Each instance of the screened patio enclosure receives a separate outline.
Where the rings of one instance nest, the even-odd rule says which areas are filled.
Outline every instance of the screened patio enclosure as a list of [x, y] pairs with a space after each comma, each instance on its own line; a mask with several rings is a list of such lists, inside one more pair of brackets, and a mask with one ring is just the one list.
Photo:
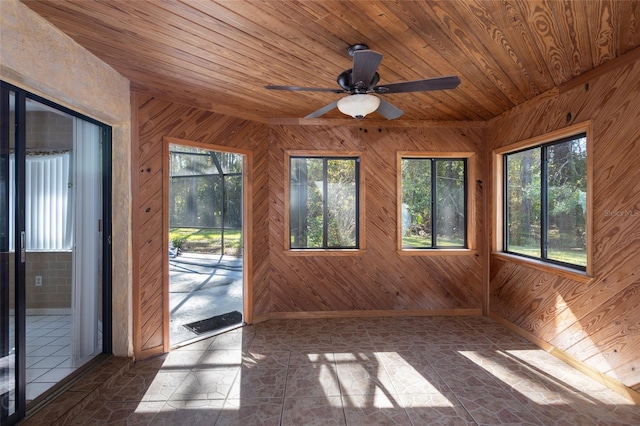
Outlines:
[[169, 240], [170, 341], [172, 347], [219, 331], [224, 326], [242, 323], [243, 241], [243, 155], [210, 150], [192, 146], [169, 144]]
[[170, 145], [170, 235], [172, 244], [183, 251], [203, 252], [241, 257], [242, 195], [242, 156], [231, 153], [212, 151], [179, 145]]

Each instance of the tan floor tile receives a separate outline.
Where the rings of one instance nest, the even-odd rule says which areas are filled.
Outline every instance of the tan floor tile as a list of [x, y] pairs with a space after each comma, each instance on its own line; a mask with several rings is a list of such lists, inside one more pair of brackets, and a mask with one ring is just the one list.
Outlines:
[[285, 398], [282, 416], [282, 426], [297, 426], [301, 425], [310, 426], [333, 425], [337, 426], [346, 424], [341, 400], [339, 396], [329, 396], [327, 397], [301, 398]]
[[419, 345], [406, 346], [404, 345], [384, 345], [380, 347], [376, 347], [376, 351], [374, 353], [376, 360], [384, 365], [395, 366], [425, 366], [429, 364], [428, 360], [424, 355], [425, 348]]
[[255, 337], [255, 332], [243, 328], [239, 328], [219, 335], [212, 338], [210, 344], [207, 349], [209, 350], [222, 349], [245, 349], [249, 347]]
[[312, 364], [303, 366], [293, 366], [288, 370], [285, 397], [293, 397], [298, 398], [307, 397], [340, 396], [340, 389], [336, 367], [334, 365], [320, 364]]
[[101, 425], [108, 424], [131, 425], [148, 425], [152, 424], [154, 418], [161, 408], [165, 403], [161, 401], [149, 402], [125, 402], [103, 401], [97, 401], [85, 407], [83, 411], [73, 418], [63, 423], [65, 425]]
[[451, 390], [456, 391], [459, 389], [487, 387], [500, 387], [500, 380], [480, 366], [473, 364], [464, 364], [458, 365], [452, 364], [450, 365], [442, 365], [434, 366], [433, 368], [437, 374], [442, 380]]
[[170, 401], [164, 404], [153, 420], [153, 425], [172, 425], [189, 426], [214, 425], [223, 409], [224, 400], [189, 400], [187, 401]]
[[386, 370], [395, 389], [397, 394], [403, 395], [408, 394], [418, 394], [439, 393], [444, 390], [448, 390], [438, 375], [431, 371], [425, 369], [421, 369], [415, 366], [386, 366]]
[[361, 363], [356, 362], [352, 363], [338, 363], [337, 369], [341, 393], [343, 395], [365, 395], [386, 394], [391, 394], [395, 393], [395, 388], [385, 369], [384, 365], [379, 363]]
[[223, 409], [216, 423], [216, 426], [235, 426], [239, 425], [246, 426], [279, 426], [281, 417], [283, 402], [283, 398], [260, 398], [256, 399], [248, 398], [243, 399], [228, 399], [224, 404]]
[[228, 395], [240, 370], [239, 368], [222, 369], [192, 370], [175, 390], [169, 399], [173, 400], [207, 400], [220, 399], [224, 400]]
[[262, 369], [252, 369], [242, 367], [232, 387], [229, 397], [231, 399], [260, 398], [283, 398], [287, 374], [287, 369], [276, 368]]
[[196, 350], [192, 351], [182, 350], [177, 350], [167, 354], [162, 365], [163, 368], [182, 369], [190, 369], [198, 365], [200, 360], [206, 351], [204, 350]]
[[416, 394], [401, 395], [400, 400], [410, 419], [414, 425], [456, 425], [464, 426], [476, 424], [468, 413], [460, 403], [452, 392], [442, 392], [444, 393]]
[[382, 393], [373, 395], [345, 395], [342, 397], [347, 425], [357, 425], [378, 426], [397, 425], [410, 426], [411, 422], [405, 410], [400, 403], [400, 397], [397, 395], [385, 394]]
[[224, 367], [239, 367], [242, 362], [242, 349], [217, 349], [215, 350], [208, 350], [204, 352], [199, 360], [192, 368], [201, 369]]
[[[609, 414], [608, 410], [594, 404], [590, 400], [572, 392], [562, 392], [542, 391], [540, 392], [534, 392], [512, 393], [513, 396], [545, 425], [586, 425], [597, 424], [608, 425], [615, 424]], [[637, 423], [627, 423], [630, 424], [639, 424]]]
[[131, 402], [138, 401], [167, 401], [190, 372], [182, 370], [167, 372], [162, 371], [155, 374], [142, 372], [138, 373], [134, 369], [125, 375], [118, 381], [104, 391], [103, 396], [106, 400], [113, 401], [127, 401]]
[[455, 392], [456, 397], [478, 425], [501, 425], [505, 424], [518, 425], [542, 425], [543, 423], [538, 417], [506, 391], [498, 388], [473, 387], [461, 390]]
[[335, 365], [335, 357], [332, 349], [327, 350], [323, 349], [306, 348], [299, 348], [290, 350], [289, 367], [299, 366], [303, 366], [311, 364], [318, 364]]
[[290, 344], [292, 349], [319, 349], [330, 350], [332, 347], [332, 339], [330, 335], [326, 334], [312, 333], [307, 333], [309, 334], [294, 335]]
[[286, 349], [258, 349], [250, 349], [245, 351], [242, 355], [242, 366], [245, 368], [287, 368], [290, 361], [290, 350]]
[[290, 348], [292, 339], [290, 334], [267, 334], [257, 333], [255, 337], [251, 342], [249, 346], [249, 350], [265, 350], [288, 349]]

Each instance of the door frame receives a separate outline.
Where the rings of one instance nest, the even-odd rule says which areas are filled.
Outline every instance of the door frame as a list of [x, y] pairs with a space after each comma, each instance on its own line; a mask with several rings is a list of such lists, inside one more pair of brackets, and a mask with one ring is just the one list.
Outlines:
[[[14, 118], [13, 122], [15, 126], [14, 141], [14, 154], [15, 158], [14, 179], [15, 192], [14, 197], [14, 252], [8, 250], [6, 259], [9, 263], [13, 256], [14, 268], [13, 274], [14, 308], [14, 338], [13, 342], [15, 346], [14, 357], [14, 413], [8, 416], [3, 406], [0, 416], [7, 415], [4, 421], [11, 425], [16, 423], [26, 416], [26, 312], [25, 261], [22, 257], [23, 251], [21, 247], [22, 233], [25, 229], [24, 209], [25, 175], [24, 167], [21, 165], [26, 153], [26, 104], [27, 92], [2, 81], [0, 98], [3, 124], [9, 124], [9, 97], [12, 92], [14, 96]], [[3, 126], [3, 133], [0, 137], [10, 146], [10, 132], [8, 126]], [[7, 298], [3, 298], [0, 302], [7, 303], [7, 314], [9, 310], [9, 291], [7, 291]], [[7, 290], [11, 284], [7, 283]]]
[[163, 329], [164, 338], [163, 347], [165, 353], [170, 351], [170, 323], [169, 282], [169, 259], [166, 255], [169, 251], [169, 237], [170, 219], [169, 192], [170, 188], [169, 165], [170, 157], [169, 148], [171, 144], [241, 155], [243, 156], [242, 180], [243, 190], [242, 198], [243, 206], [242, 212], [243, 268], [243, 321], [249, 325], [253, 320], [252, 263], [251, 253], [253, 232], [252, 211], [252, 196], [251, 175], [253, 168], [252, 150], [164, 136], [163, 141], [163, 169], [165, 173], [163, 177], [163, 230], [162, 234], [163, 242], [163, 258], [162, 262], [163, 268], [163, 310], [164, 314]]
[[[26, 136], [27, 128], [26, 101], [31, 100], [47, 106], [63, 113], [98, 126], [102, 139], [101, 155], [102, 209], [102, 239], [101, 243], [102, 253], [101, 273], [102, 285], [102, 354], [112, 355], [112, 321], [113, 317], [112, 306], [112, 161], [113, 150], [111, 126], [17, 86], [1, 80], [0, 84], [1, 92], [0, 100], [3, 104], [11, 91], [15, 97], [15, 117], [14, 122], [16, 127], [14, 136], [16, 165], [15, 170], [15, 242], [14, 253], [10, 254], [15, 260], [14, 280], [15, 314], [15, 360], [16, 390], [15, 413], [4, 420], [10, 425], [16, 423], [28, 415], [32, 409], [37, 409], [39, 402], [26, 404], [26, 395], [26, 270], [27, 262], [20, 259], [19, 245], [21, 232], [25, 230], [25, 200], [26, 182], [25, 169], [22, 165], [26, 157]], [[48, 391], [41, 395], [48, 399], [52, 394]], [[69, 375], [56, 383], [66, 382]], [[8, 130], [6, 135], [0, 135], [2, 138], [10, 136]]]

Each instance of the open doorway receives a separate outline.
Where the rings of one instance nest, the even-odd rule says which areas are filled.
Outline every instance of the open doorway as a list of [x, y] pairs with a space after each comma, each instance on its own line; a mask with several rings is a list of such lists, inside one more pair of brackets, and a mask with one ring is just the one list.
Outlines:
[[169, 169], [169, 321], [170, 347], [177, 347], [243, 324], [244, 234], [243, 229], [244, 155], [238, 153], [214, 150], [193, 145], [172, 143], [168, 145]]

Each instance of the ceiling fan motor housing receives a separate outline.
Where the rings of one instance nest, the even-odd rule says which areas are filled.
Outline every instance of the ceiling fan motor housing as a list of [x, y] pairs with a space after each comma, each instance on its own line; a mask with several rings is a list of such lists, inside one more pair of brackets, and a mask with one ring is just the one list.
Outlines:
[[367, 44], [356, 44], [348, 47], [348, 54], [353, 57], [353, 67], [340, 73], [336, 80], [341, 89], [316, 87], [282, 86], [269, 85], [264, 87], [271, 90], [285, 90], [342, 93], [350, 94], [309, 114], [304, 118], [317, 118], [337, 107], [343, 113], [359, 119], [372, 112], [376, 111], [388, 120], [400, 117], [403, 111], [377, 96], [389, 93], [399, 93], [454, 89], [461, 83], [457, 76], [450, 76], [392, 83], [377, 87], [380, 77], [377, 71], [383, 57], [381, 53], [369, 50]]
[[371, 82], [368, 84], [365, 82], [354, 82], [352, 77], [353, 75], [353, 69], [349, 69], [342, 72], [337, 78], [337, 82], [340, 87], [345, 90], [353, 94], [356, 93], [365, 93], [369, 92], [368, 87], [374, 87], [379, 81], [380, 77], [378, 73], [376, 72]]
[[347, 52], [350, 57], [353, 57], [356, 51], [363, 50], [369, 50], [369, 48], [367, 44], [361, 43], [357, 43], [359, 44], [355, 44], [348, 47]]

